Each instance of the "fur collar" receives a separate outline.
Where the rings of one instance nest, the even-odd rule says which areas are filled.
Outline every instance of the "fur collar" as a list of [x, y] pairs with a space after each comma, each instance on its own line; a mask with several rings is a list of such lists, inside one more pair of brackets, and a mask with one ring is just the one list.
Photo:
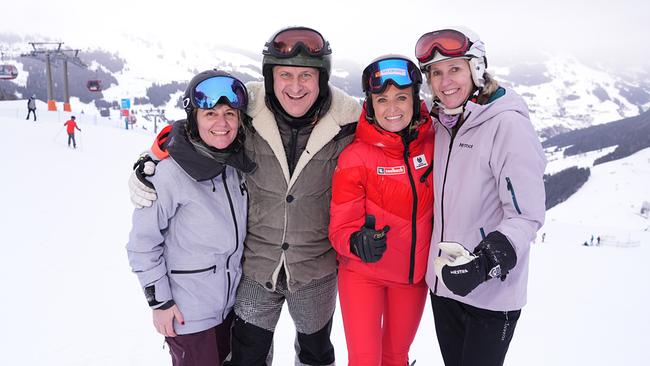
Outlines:
[[266, 107], [264, 84], [260, 82], [250, 82], [246, 84], [249, 93], [249, 104], [247, 113], [252, 119], [252, 125], [256, 131], [270, 146], [279, 162], [286, 180], [290, 189], [302, 170], [312, 158], [318, 152], [339, 133], [341, 127], [357, 121], [361, 111], [361, 107], [358, 101], [341, 90], [330, 85], [330, 90], [332, 97], [330, 108], [326, 114], [317, 121], [307, 143], [305, 150], [299, 159], [292, 178], [289, 174], [288, 164], [276, 120], [271, 111]]

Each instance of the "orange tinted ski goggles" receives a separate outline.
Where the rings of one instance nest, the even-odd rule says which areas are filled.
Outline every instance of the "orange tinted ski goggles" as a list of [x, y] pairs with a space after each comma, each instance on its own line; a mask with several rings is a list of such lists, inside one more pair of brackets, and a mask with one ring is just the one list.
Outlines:
[[425, 63], [433, 59], [436, 51], [444, 56], [451, 57], [458, 57], [462, 56], [468, 51], [471, 46], [471, 43], [467, 37], [462, 33], [458, 31], [450, 29], [446, 29], [423, 34], [416, 43], [415, 52], [416, 57], [421, 63]]
[[304, 27], [294, 28], [281, 31], [275, 35], [271, 41], [266, 43], [264, 52], [280, 58], [288, 58], [296, 56], [301, 49], [309, 55], [315, 57], [331, 54], [331, 50], [329, 44], [320, 33], [312, 29]]

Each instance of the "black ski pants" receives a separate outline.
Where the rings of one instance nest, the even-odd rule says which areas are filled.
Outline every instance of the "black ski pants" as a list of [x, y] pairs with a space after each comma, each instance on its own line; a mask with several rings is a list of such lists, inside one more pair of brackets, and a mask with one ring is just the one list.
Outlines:
[[34, 121], [36, 121], [36, 110], [34, 109], [28, 109], [28, 113], [26, 119], [27, 121], [32, 113], [33, 113]]
[[212, 366], [221, 365], [230, 351], [230, 329], [235, 313], [231, 311], [221, 324], [200, 332], [189, 334], [178, 335], [175, 337], [165, 337], [168, 344], [173, 366]]
[[520, 316], [521, 310], [511, 311], [492, 311], [471, 306], [455, 300], [431, 294], [431, 299], [437, 336], [445, 366], [499, 366], [503, 365], [508, 348], [513, 336], [515, 327]]

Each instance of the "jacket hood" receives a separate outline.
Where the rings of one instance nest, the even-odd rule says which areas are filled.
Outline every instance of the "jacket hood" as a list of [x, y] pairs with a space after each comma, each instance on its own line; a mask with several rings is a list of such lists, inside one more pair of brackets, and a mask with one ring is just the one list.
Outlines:
[[169, 154], [190, 177], [197, 181], [202, 181], [212, 179], [222, 173], [227, 164], [241, 171], [250, 172], [255, 168], [255, 164], [248, 159], [244, 152], [244, 149], [240, 149], [227, 156], [223, 162], [213, 159], [198, 152], [189, 140], [186, 130], [187, 120], [176, 121], [170, 133], [168, 149]]
[[465, 116], [466, 120], [461, 128], [470, 128], [481, 124], [488, 120], [489, 120], [504, 112], [515, 112], [521, 115], [527, 119], [529, 119], [529, 113], [528, 108], [522, 97], [521, 97], [509, 88], [505, 88], [505, 94], [490, 102], [484, 105], [480, 105], [468, 100], [465, 110]]

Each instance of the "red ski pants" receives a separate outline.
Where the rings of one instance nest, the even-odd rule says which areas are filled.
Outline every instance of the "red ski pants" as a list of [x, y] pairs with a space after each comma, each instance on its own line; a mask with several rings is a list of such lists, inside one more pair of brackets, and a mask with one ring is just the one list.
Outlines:
[[403, 366], [408, 364], [408, 352], [417, 331], [426, 301], [427, 287], [424, 281], [413, 285], [397, 283], [376, 279], [360, 273], [350, 271], [343, 267], [339, 267], [338, 285], [339, 289], [339, 297], [348, 351], [348, 358], [349, 366]]

